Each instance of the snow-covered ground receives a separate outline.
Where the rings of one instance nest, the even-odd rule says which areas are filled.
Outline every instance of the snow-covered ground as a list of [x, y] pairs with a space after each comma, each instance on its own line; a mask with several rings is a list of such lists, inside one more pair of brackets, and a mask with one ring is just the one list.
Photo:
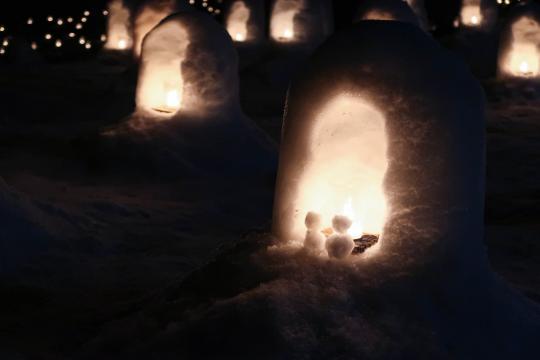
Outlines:
[[[17, 209], [15, 220], [0, 223], [0, 250], [9, 251], [25, 244], [24, 234], [34, 231], [39, 234], [38, 251], [21, 266], [12, 265], [0, 277], [0, 359], [69, 358], [87, 347], [123, 348], [126, 344], [102, 344], [102, 339], [115, 339], [113, 323], [138, 309], [155, 296], [161, 298], [182, 278], [221, 252], [221, 247], [237, 242], [245, 233], [269, 230], [274, 179], [271, 173], [254, 179], [211, 177], [204, 179], [176, 175], [161, 178], [147, 158], [118, 164], [109, 159], [124, 159], [104, 148], [98, 135], [103, 128], [118, 123], [131, 113], [133, 105], [135, 71], [133, 67], [90, 63], [0, 69], [0, 214], [7, 208]], [[540, 100], [533, 91], [514, 91], [493, 82], [485, 83], [489, 103], [487, 123], [488, 155], [486, 214], [486, 243], [492, 265], [498, 274], [534, 301], [540, 301]], [[241, 80], [243, 103], [246, 111], [261, 128], [278, 141], [285, 90], [282, 79], [272, 83], [259, 68], [245, 66]], [[268, 60], [265, 68], [280, 68], [280, 62]], [[340, 296], [329, 289], [327, 296]], [[209, 273], [219, 277], [219, 270]], [[240, 321], [250, 321], [245, 314]]]

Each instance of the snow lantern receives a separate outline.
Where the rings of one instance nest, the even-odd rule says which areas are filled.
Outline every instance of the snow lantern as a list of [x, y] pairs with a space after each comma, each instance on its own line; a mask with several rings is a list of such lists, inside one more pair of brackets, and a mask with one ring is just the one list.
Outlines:
[[270, 25], [270, 34], [272, 39], [279, 43], [287, 43], [311, 45], [318, 45], [333, 31], [333, 12], [331, 0], [275, 0], [272, 7]]
[[501, 36], [501, 43], [499, 49], [499, 76], [509, 78], [540, 78], [540, 6], [534, 3], [527, 3], [529, 4], [519, 5], [510, 16], [506, 27]]
[[108, 10], [107, 35], [107, 40], [104, 46], [106, 50], [116, 50], [121, 51], [130, 50], [133, 45], [131, 18], [131, 13], [129, 8], [124, 4], [123, 0], [113, 0], [109, 3]]
[[180, 10], [185, 11], [189, 10], [189, 5], [183, 3], [179, 3], [175, 0], [147, 0], [140, 8], [135, 16], [134, 25], [134, 52], [136, 57], [139, 57], [141, 53], [141, 48], [144, 37], [150, 31], [162, 20], [168, 16]]
[[359, 3], [355, 17], [356, 21], [371, 20], [399, 21], [412, 23], [419, 26], [419, 21], [417, 17], [410, 7], [402, 0], [366, 0]]
[[168, 17], [147, 34], [142, 45], [141, 57], [136, 97], [136, 106], [139, 113], [160, 117], [172, 117], [181, 111], [195, 115], [223, 108], [238, 105], [237, 56], [227, 32], [208, 14], [192, 12], [182, 12]]
[[469, 252], [482, 251], [484, 176], [483, 92], [467, 67], [416, 26], [396, 21], [361, 21], [348, 31], [333, 35], [318, 49], [289, 88], [284, 119], [274, 206], [273, 233], [281, 241], [292, 246], [304, 246], [319, 253], [341, 258], [354, 254], [350, 259], [385, 255], [425, 261], [434, 254], [453, 254], [467, 247]]
[[496, 21], [497, 14], [497, 10], [495, 2], [488, 0], [462, 0], [462, 4], [458, 23], [465, 28], [479, 30], [491, 30]]
[[235, 0], [229, 5], [226, 17], [226, 27], [232, 39], [237, 43], [250, 43], [259, 42], [263, 36], [264, 28], [264, 1], [260, 0]]

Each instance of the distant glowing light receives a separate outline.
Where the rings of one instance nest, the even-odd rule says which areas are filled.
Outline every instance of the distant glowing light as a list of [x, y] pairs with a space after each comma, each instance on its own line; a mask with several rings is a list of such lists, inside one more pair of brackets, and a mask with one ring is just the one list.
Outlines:
[[5, 27], [4, 26], [0, 26], [0, 32], [4, 32], [5, 31]]
[[106, 16], [110, 13], [106, 10], [103, 10], [102, 14], [105, 16]]
[[88, 42], [85, 44], [85, 48], [87, 49], [91, 49], [92, 45]]
[[32, 18], [28, 18], [27, 23], [28, 25], [32, 25], [33, 23], [33, 19]]
[[36, 42], [32, 42], [31, 45], [32, 50], [36, 50], [38, 47]]
[[73, 38], [77, 35], [73, 32], [71, 32], [67, 35], [71, 38]]
[[52, 37], [52, 35], [50, 34], [45, 34], [45, 38], [46, 40], [50, 40]]
[[82, 17], [81, 20], [82, 24], [83, 23], [87, 22], [87, 18], [86, 17]]
[[103, 34], [100, 36], [100, 40], [103, 42], [105, 42], [107, 40], [107, 36]]
[[55, 46], [58, 48], [62, 47], [62, 41], [59, 39], [57, 39], [55, 43]]
[[52, 16], [48, 16], [47, 19], [48, 22], [52, 22], [54, 20]]
[[124, 39], [120, 39], [118, 42], [118, 48], [122, 50], [126, 49], [127, 47], [127, 41]]
[[71, 17], [68, 17], [67, 20], [68, 23], [71, 23], [75, 20]]
[[60, 17], [57, 21], [57, 25], [61, 26], [61, 24], [62, 26], [64, 22], [63, 21]]
[[3, 41], [2, 44], [3, 46], [7, 47], [9, 45], [9, 41], [7, 39]]
[[75, 27], [77, 28], [75, 29], [82, 29], [82, 24], [81, 23], [77, 23]]
[[0, 48], [0, 55], [6, 54], [5, 53], [5, 49], [4, 48]]
[[90, 14], [91, 13], [87, 10], [85, 11], [84, 11], [83, 15], [85, 16], [89, 16]]

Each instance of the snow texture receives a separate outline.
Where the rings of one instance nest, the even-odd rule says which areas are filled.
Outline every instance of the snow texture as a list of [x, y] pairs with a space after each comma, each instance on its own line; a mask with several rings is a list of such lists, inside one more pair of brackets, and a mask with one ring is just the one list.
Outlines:
[[402, 0], [367, 0], [359, 2], [355, 17], [355, 21], [370, 20], [375, 20], [398, 21], [410, 23], [420, 26], [419, 19], [409, 6]]

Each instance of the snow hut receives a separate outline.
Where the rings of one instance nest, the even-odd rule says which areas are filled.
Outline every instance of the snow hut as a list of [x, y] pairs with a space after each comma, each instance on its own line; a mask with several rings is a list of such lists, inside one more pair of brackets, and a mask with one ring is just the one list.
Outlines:
[[497, 16], [497, 8], [495, 2], [488, 0], [462, 0], [462, 4], [459, 17], [459, 23], [463, 28], [485, 31], [491, 30], [495, 24]]
[[420, 24], [418, 18], [405, 1], [401, 0], [366, 0], [359, 3], [355, 17], [355, 21], [372, 20], [400, 21], [404, 22], [408, 22], [419, 26]]
[[190, 6], [183, 2], [178, 2], [175, 0], [149, 0], [141, 5], [135, 17], [134, 24], [134, 53], [136, 57], [139, 57], [141, 53], [142, 42], [146, 34], [150, 31], [162, 20], [173, 13], [181, 10], [185, 11], [189, 10]]
[[110, 50], [126, 51], [132, 49], [133, 41], [130, 9], [124, 4], [123, 0], [111, 0], [108, 6], [107, 33], [107, 40], [104, 46], [105, 49]]
[[534, 3], [527, 3], [529, 4], [518, 5], [510, 16], [507, 24], [501, 35], [501, 42], [499, 48], [499, 61], [498, 68], [499, 76], [505, 78], [540, 78], [540, 6]]
[[136, 98], [137, 112], [158, 117], [172, 117], [181, 111], [194, 115], [207, 113], [213, 110], [236, 106], [238, 102], [237, 57], [227, 32], [213, 19], [207, 14], [192, 12], [184, 12], [168, 16], [145, 37], [142, 48]]
[[[284, 119], [274, 207], [273, 233], [284, 243], [318, 249], [324, 256], [324, 242], [329, 255], [353, 259], [385, 255], [425, 262], [439, 256], [458, 256], [459, 249], [468, 248], [467, 253], [483, 256], [482, 233], [483, 226], [484, 152], [483, 94], [480, 87], [464, 65], [417, 27], [401, 22], [377, 21], [361, 21], [348, 31], [335, 35], [319, 48], [290, 87]], [[352, 253], [365, 253], [359, 256], [347, 256]]]
[[247, 44], [259, 42], [261, 41], [264, 35], [265, 22], [264, 13], [264, 1], [260, 0], [235, 0], [228, 5], [226, 16], [226, 28], [234, 42], [239, 43], [247, 43]]
[[270, 23], [270, 33], [271, 37], [275, 42], [316, 46], [322, 42], [333, 30], [333, 10], [331, 1], [327, 0], [275, 0], [272, 5]]

